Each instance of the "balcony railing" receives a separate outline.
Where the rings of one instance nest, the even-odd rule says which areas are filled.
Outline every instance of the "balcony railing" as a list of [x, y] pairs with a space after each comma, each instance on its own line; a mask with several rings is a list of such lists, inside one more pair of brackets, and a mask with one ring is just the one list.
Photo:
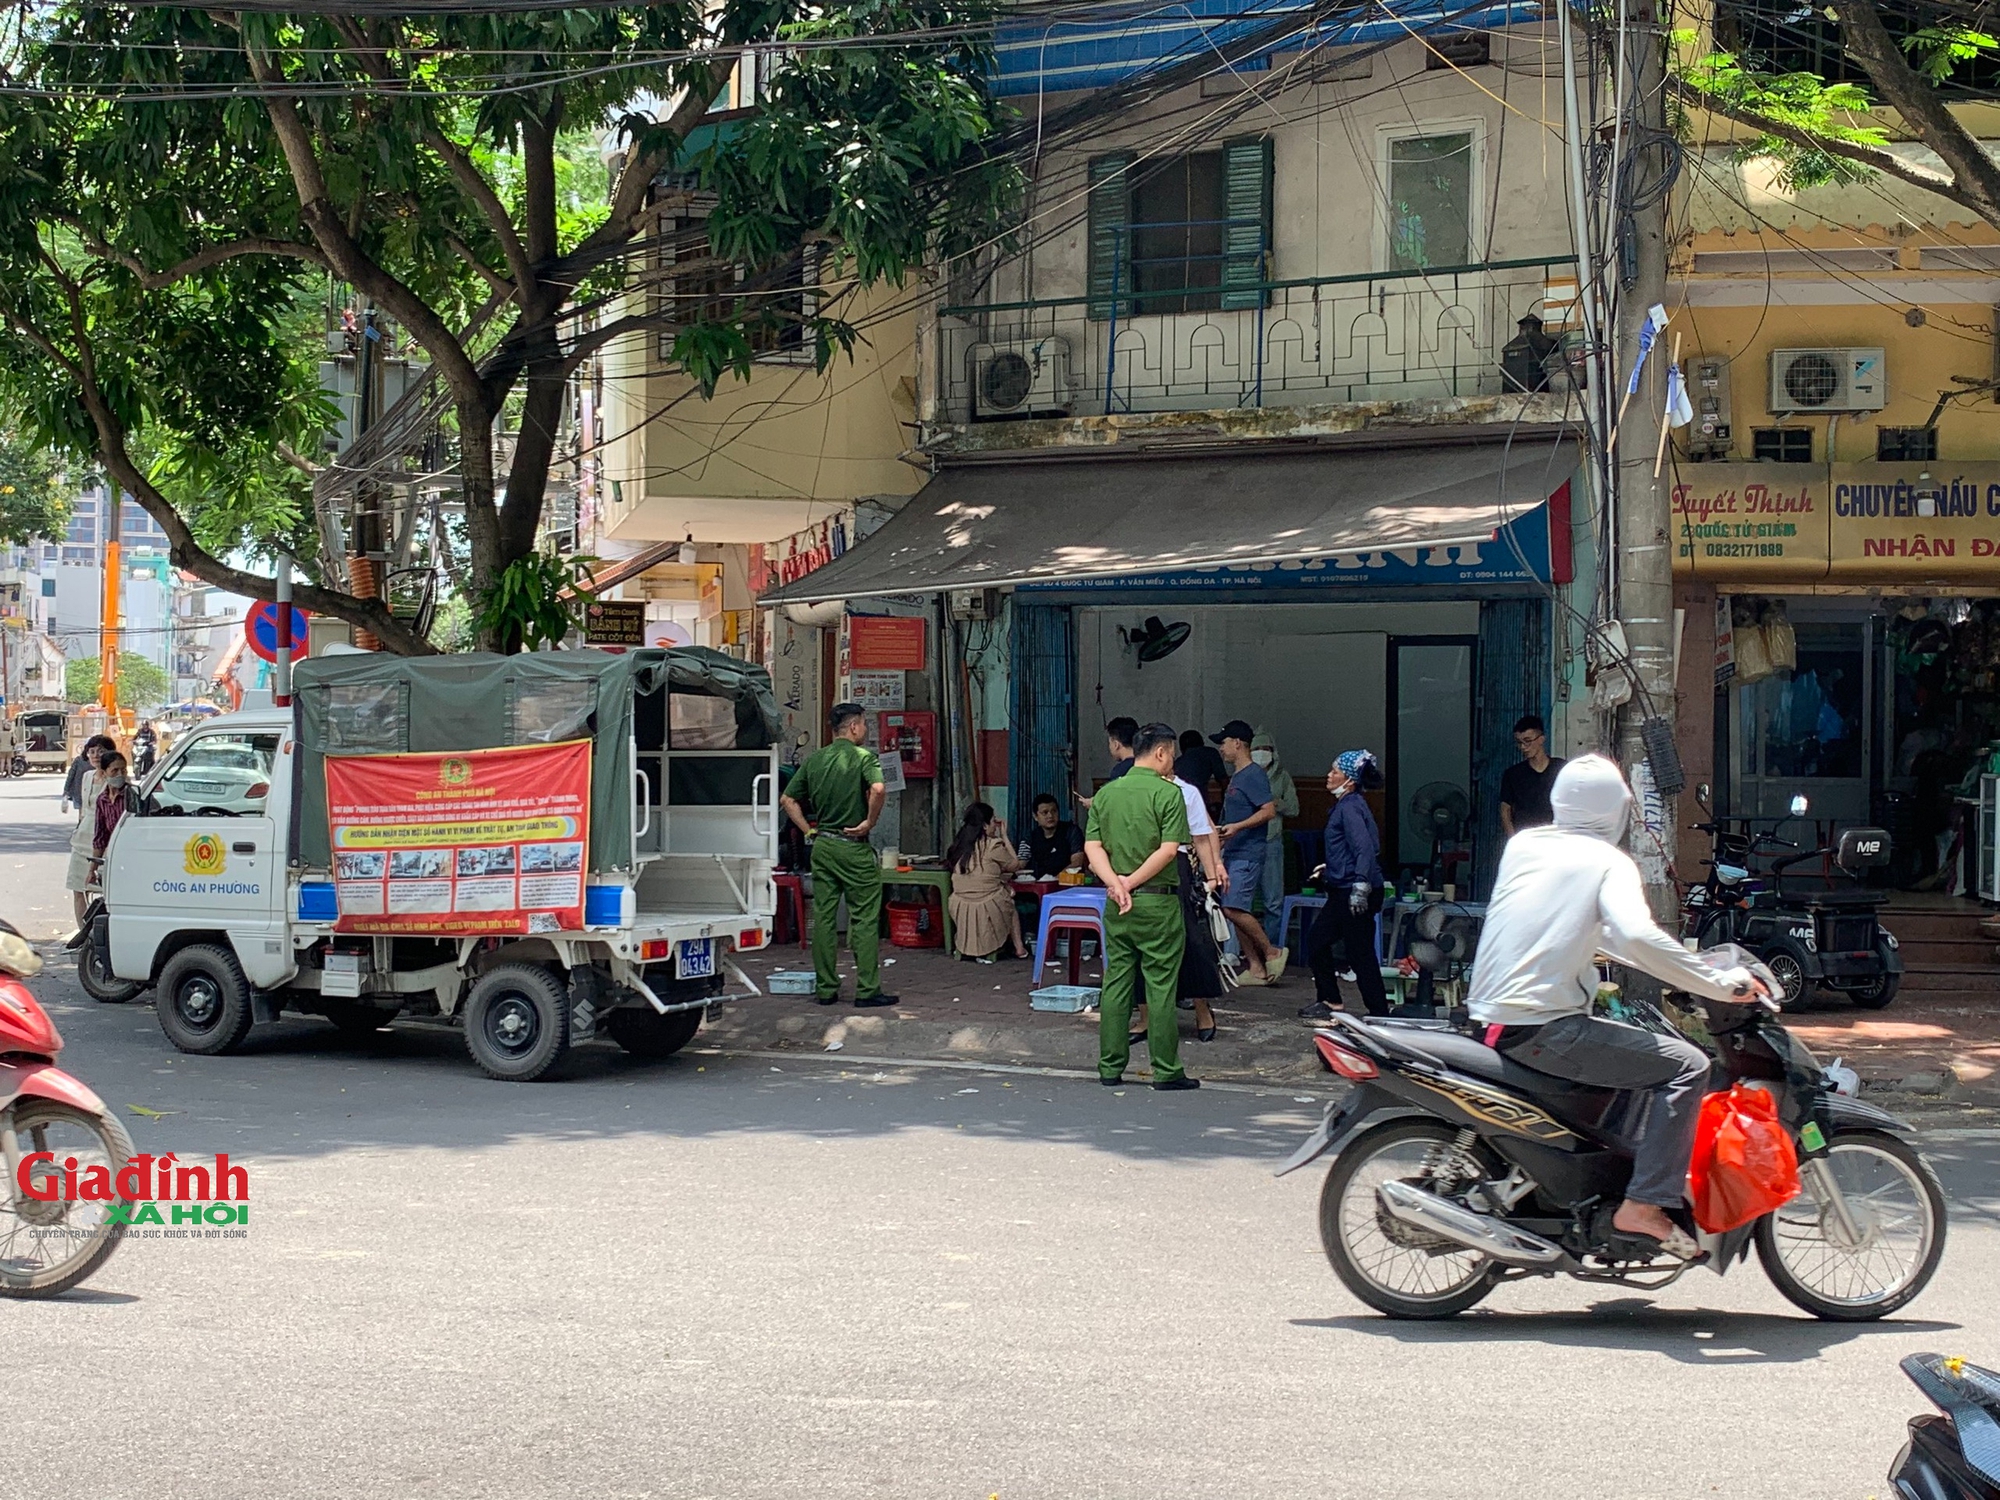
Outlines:
[[1146, 312], [1148, 294], [1118, 289], [1104, 295], [947, 307], [940, 313], [940, 418], [947, 422], [1242, 408], [1496, 394], [1504, 390], [1500, 354], [1525, 314], [1541, 315], [1549, 277], [1575, 266], [1570, 258], [1536, 258], [1464, 266], [1171, 290], [1176, 301], [1250, 301], [1261, 290], [1263, 305], [1224, 310]]

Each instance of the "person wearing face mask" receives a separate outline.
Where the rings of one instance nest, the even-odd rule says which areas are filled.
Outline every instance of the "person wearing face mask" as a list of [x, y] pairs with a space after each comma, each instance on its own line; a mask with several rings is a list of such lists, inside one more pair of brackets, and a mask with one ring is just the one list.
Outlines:
[[1375, 940], [1375, 918], [1382, 908], [1384, 880], [1379, 865], [1380, 832], [1360, 791], [1383, 785], [1380, 769], [1372, 753], [1364, 749], [1343, 751], [1327, 774], [1326, 787], [1335, 799], [1324, 832], [1324, 863], [1313, 872], [1315, 880], [1323, 880], [1327, 896], [1308, 937], [1308, 961], [1315, 980], [1317, 998], [1298, 1012], [1303, 1019], [1329, 1020], [1342, 1006], [1338, 982], [1343, 963], [1350, 968], [1368, 1014], [1383, 1015], [1389, 1011]]
[[1266, 826], [1265, 859], [1261, 887], [1264, 909], [1263, 924], [1266, 935], [1274, 946], [1283, 945], [1282, 912], [1285, 893], [1284, 819], [1299, 817], [1300, 807], [1295, 782], [1278, 757], [1273, 736], [1259, 729], [1252, 739], [1252, 763], [1263, 769], [1270, 784], [1276, 814]]
[[88, 884], [100, 884], [103, 857], [112, 833], [125, 815], [136, 810], [136, 790], [130, 784], [128, 763], [121, 753], [113, 750], [104, 754], [99, 766], [98, 778], [99, 790], [88, 821], [92, 829]]

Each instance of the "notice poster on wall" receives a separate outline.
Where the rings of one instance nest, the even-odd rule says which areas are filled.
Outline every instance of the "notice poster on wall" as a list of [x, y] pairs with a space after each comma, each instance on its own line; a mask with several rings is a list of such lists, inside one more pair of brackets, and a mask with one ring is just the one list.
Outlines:
[[331, 845], [341, 933], [550, 933], [582, 928], [588, 833], [591, 742], [584, 740], [448, 754], [329, 756], [325, 760]]

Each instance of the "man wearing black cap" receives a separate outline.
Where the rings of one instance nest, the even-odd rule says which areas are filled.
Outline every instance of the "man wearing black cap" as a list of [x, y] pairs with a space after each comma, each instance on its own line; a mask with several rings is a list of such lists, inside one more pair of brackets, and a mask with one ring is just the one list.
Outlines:
[[[830, 712], [831, 742], [801, 765], [779, 800], [786, 817], [808, 837], [813, 885], [812, 949], [818, 1002], [828, 1006], [839, 999], [837, 916], [843, 896], [849, 912], [849, 940], [855, 959], [858, 1007], [892, 1006], [898, 997], [881, 992], [879, 961], [879, 925], [882, 897], [882, 870], [868, 839], [885, 803], [884, 777], [877, 754], [866, 748], [866, 712], [853, 703], [841, 703]], [[815, 819], [809, 823], [803, 804], [811, 803]]]
[[1231, 720], [1211, 737], [1231, 772], [1218, 829], [1228, 883], [1222, 898], [1223, 910], [1237, 933], [1248, 970], [1237, 978], [1238, 985], [1265, 985], [1276, 981], [1283, 973], [1289, 950], [1274, 947], [1251, 911], [1252, 899], [1261, 887], [1266, 841], [1265, 826], [1276, 814], [1274, 796], [1267, 775], [1252, 757], [1253, 727], [1243, 720]]

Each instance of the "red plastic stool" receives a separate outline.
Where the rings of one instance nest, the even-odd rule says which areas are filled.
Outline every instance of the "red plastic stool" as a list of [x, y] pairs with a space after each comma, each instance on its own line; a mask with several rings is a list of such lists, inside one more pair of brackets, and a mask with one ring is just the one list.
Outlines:
[[797, 941], [801, 947], [809, 946], [810, 939], [807, 921], [807, 905], [801, 876], [795, 873], [775, 872], [772, 877], [777, 896], [774, 942], [784, 942], [790, 940], [786, 930], [786, 922], [788, 918], [795, 924]]

